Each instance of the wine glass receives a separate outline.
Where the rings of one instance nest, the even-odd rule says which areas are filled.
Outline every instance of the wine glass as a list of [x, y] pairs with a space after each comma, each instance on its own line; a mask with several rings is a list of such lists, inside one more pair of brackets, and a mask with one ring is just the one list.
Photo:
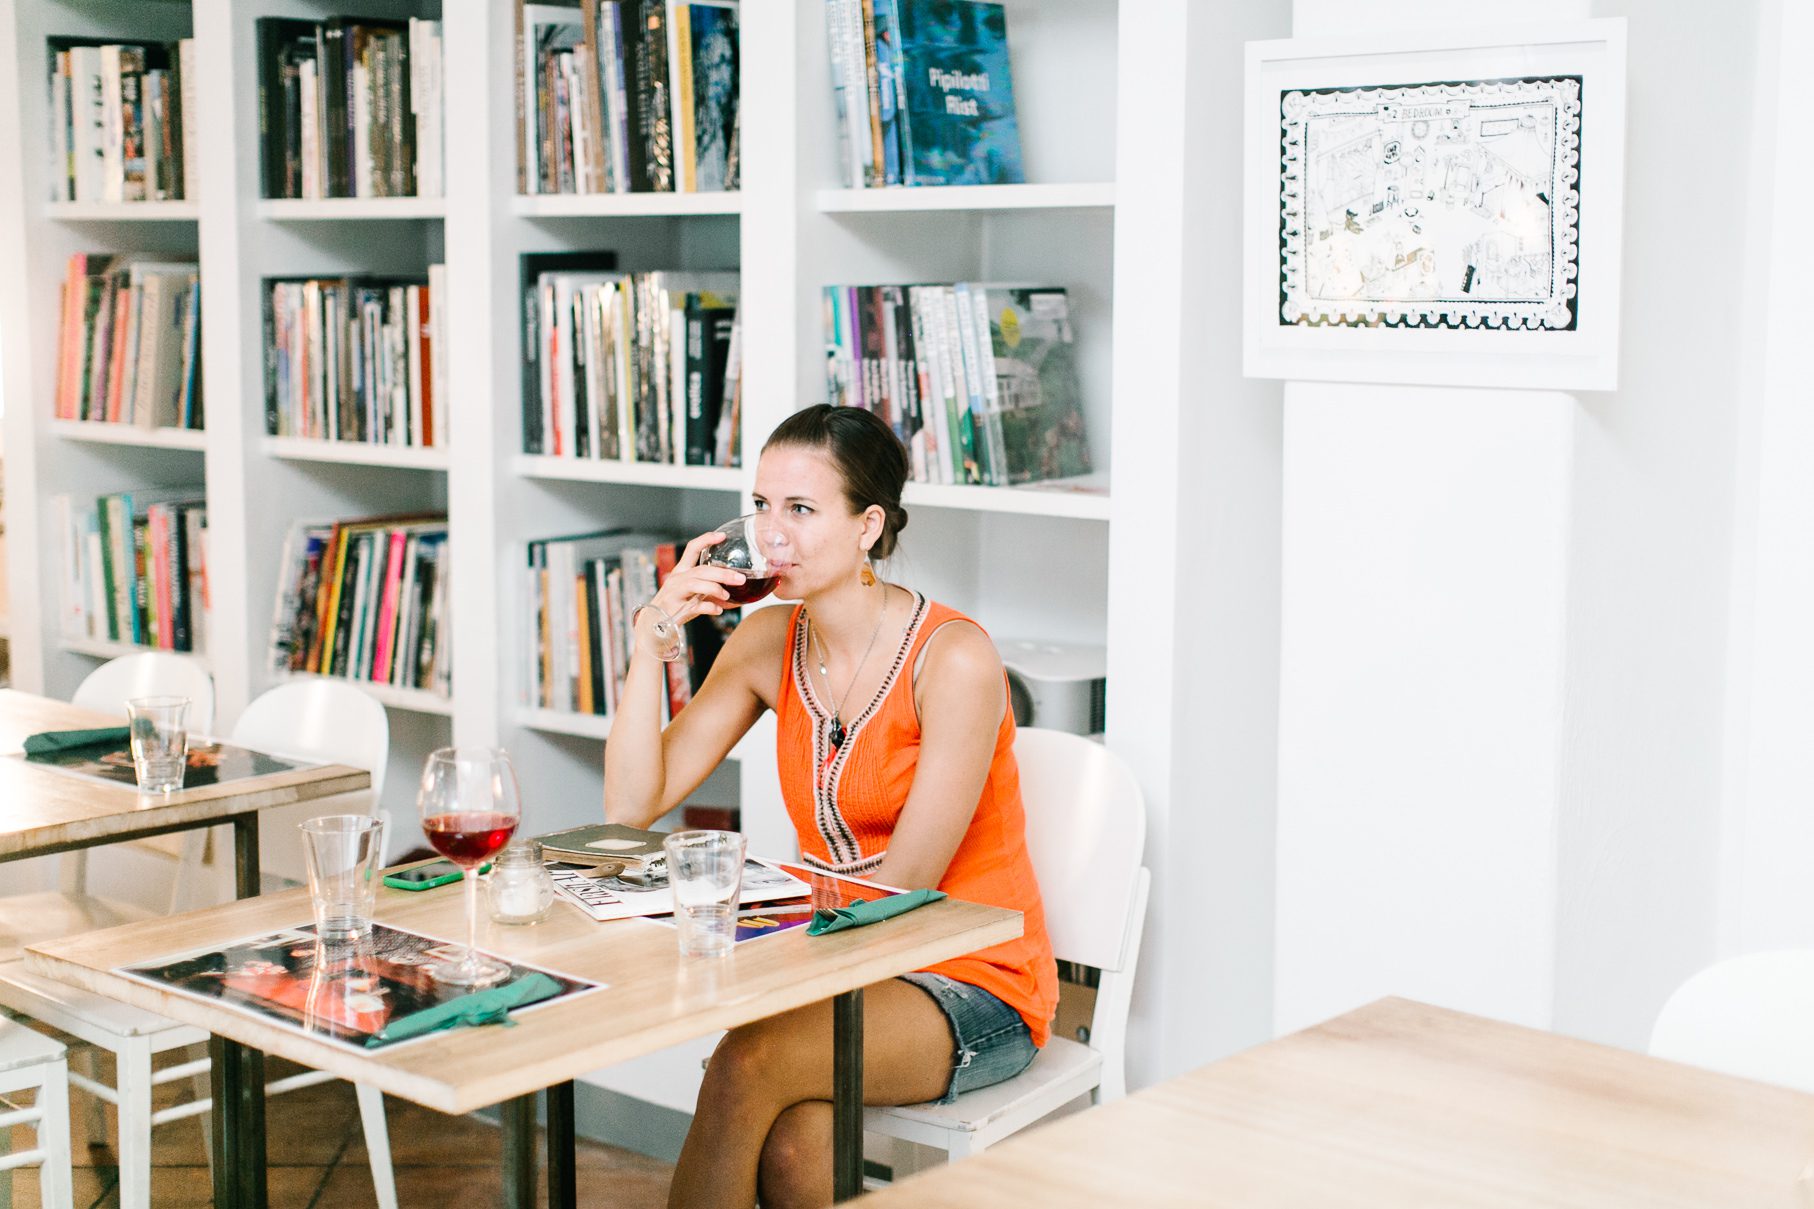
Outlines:
[[[760, 600], [774, 590], [778, 577], [775, 567], [786, 538], [772, 513], [749, 513], [716, 526], [713, 531], [725, 534], [725, 538], [701, 551], [699, 565], [720, 567], [741, 572], [746, 577], [742, 584], [724, 584], [731, 606], [742, 606]], [[685, 622], [689, 617], [674, 618], [663, 613], [654, 628], [657, 656], [664, 662], [678, 662], [686, 653]]]
[[509, 974], [509, 965], [478, 953], [478, 869], [508, 842], [520, 822], [520, 804], [517, 780], [508, 754], [499, 748], [451, 747], [433, 751], [426, 761], [418, 796], [419, 815], [427, 840], [434, 849], [463, 869], [467, 911], [467, 950], [463, 957], [430, 965], [429, 974], [443, 983], [477, 987], [497, 982]]

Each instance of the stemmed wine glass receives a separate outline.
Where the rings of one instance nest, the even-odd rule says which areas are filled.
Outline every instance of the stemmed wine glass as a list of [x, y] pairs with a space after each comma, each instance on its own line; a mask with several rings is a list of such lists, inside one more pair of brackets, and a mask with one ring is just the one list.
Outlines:
[[509, 965], [478, 953], [478, 869], [508, 842], [520, 822], [520, 802], [517, 780], [508, 754], [499, 748], [451, 747], [434, 751], [426, 760], [418, 797], [419, 816], [430, 846], [463, 869], [467, 904], [467, 951], [461, 959], [443, 961], [429, 967], [429, 974], [443, 983], [477, 987], [497, 982], [509, 974]]
[[[774, 590], [778, 577], [774, 570], [778, 548], [785, 539], [773, 513], [749, 513], [716, 526], [713, 531], [726, 534], [723, 540], [702, 550], [698, 565], [720, 567], [741, 572], [746, 578], [742, 584], [724, 584], [731, 606], [742, 606], [760, 600]], [[663, 613], [654, 628], [657, 655], [665, 663], [682, 659], [687, 649], [684, 626], [691, 614], [676, 618]]]

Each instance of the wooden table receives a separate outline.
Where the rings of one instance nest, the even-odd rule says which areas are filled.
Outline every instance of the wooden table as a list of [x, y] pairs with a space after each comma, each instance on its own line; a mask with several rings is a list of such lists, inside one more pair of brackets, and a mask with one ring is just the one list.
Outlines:
[[[257, 893], [259, 878], [257, 816], [261, 810], [367, 788], [371, 780], [365, 771], [337, 765], [316, 766], [160, 795], [140, 795], [136, 789], [85, 778], [15, 758], [0, 758], [0, 863], [225, 823], [234, 825], [236, 886], [241, 897]], [[18, 691], [0, 690], [0, 756], [17, 756], [27, 735], [47, 731], [123, 725], [124, 720]]]
[[987, 1205], [994, 1209], [1127, 1205], [1315, 1209], [1513, 1209], [1804, 1209], [1800, 1178], [1814, 1156], [1814, 1097], [1399, 999], [1387, 999], [1119, 1100], [1032, 1130], [965, 1162], [916, 1176], [866, 1201], [876, 1209]]
[[[376, 1051], [355, 1051], [289, 1026], [127, 978], [115, 969], [304, 923], [311, 917], [306, 893], [299, 890], [31, 946], [26, 957], [32, 970], [202, 1028], [244, 1047], [216, 1069], [217, 1113], [240, 1129], [216, 1155], [217, 1205], [263, 1206], [265, 1199], [261, 1052], [275, 1054], [450, 1114], [504, 1102], [507, 1202], [526, 1207], [533, 1197], [535, 1166], [532, 1144], [537, 1092], [548, 1088], [549, 1199], [554, 1204], [573, 1206], [573, 1080], [577, 1075], [699, 1036], [829, 998], [834, 999], [837, 1178], [841, 1198], [858, 1191], [861, 1167], [861, 990], [864, 986], [1017, 937], [1023, 928], [1020, 913], [948, 899], [869, 927], [810, 938], [799, 928], [741, 944], [726, 958], [681, 960], [672, 928], [644, 919], [598, 924], [562, 900], [549, 920], [529, 928], [482, 924], [480, 946], [514, 960], [608, 984], [608, 988], [527, 1011], [514, 1028], [458, 1029]], [[430, 936], [458, 940], [465, 936], [462, 888], [458, 883], [426, 891], [379, 890], [375, 919]]]

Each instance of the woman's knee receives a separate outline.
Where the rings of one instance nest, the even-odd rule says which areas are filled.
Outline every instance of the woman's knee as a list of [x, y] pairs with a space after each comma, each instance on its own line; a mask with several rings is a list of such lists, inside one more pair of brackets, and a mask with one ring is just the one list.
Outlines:
[[706, 1089], [743, 1098], [777, 1090], [777, 1075], [784, 1065], [773, 1033], [759, 1024], [744, 1026], [729, 1031], [712, 1054], [707, 1064], [705, 1081]]
[[760, 1199], [764, 1209], [785, 1209], [829, 1203], [831, 1191], [832, 1116], [830, 1102], [814, 1100], [794, 1104], [779, 1115], [770, 1130], [762, 1150], [759, 1173]]

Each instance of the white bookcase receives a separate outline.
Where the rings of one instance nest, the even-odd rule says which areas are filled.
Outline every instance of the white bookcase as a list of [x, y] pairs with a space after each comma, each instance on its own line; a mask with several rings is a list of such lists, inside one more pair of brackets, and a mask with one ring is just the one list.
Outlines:
[[[742, 17], [742, 191], [732, 194], [517, 197], [512, 5], [482, 0], [0, 0], [0, 264], [0, 332], [4, 335], [6, 520], [10, 551], [14, 684], [61, 696], [116, 647], [58, 637], [49, 496], [105, 493], [125, 486], [206, 481], [213, 622], [208, 645], [223, 729], [273, 679], [264, 666], [280, 543], [292, 519], [446, 508], [452, 531], [454, 697], [380, 691], [393, 731], [388, 809], [403, 830], [413, 821], [412, 789], [425, 752], [448, 742], [504, 744], [519, 762], [528, 828], [547, 831], [598, 816], [605, 720], [554, 715], [519, 704], [520, 567], [526, 541], [620, 521], [692, 534], [743, 510], [762, 438], [789, 410], [824, 397], [819, 288], [827, 284], [1016, 279], [1068, 287], [1101, 494], [912, 485], [909, 527], [890, 575], [974, 615], [996, 634], [1109, 642], [1112, 711], [1149, 691], [1147, 647], [1116, 639], [1131, 626], [1163, 642], [1176, 626], [1176, 606], [1141, 582], [1140, 568], [1172, 548], [1180, 491], [1176, 474], [1147, 471], [1175, 460], [1176, 400], [1143, 414], [1155, 391], [1176, 390], [1181, 329], [1162, 298], [1114, 298], [1117, 287], [1177, 281], [1177, 223], [1150, 223], [1155, 192], [1177, 193], [1181, 116], [1162, 107], [1120, 112], [1126, 73], [1157, 70], [1182, 79], [1181, 56], [1149, 57], [1145, 39], [1185, 20], [1174, 3], [1161, 23], [1117, 0], [1007, 0], [1015, 88], [1027, 185], [858, 191], [838, 187], [837, 145], [820, 0], [745, 0]], [[528, 251], [613, 248], [625, 268], [741, 269], [745, 408], [743, 469], [600, 465], [521, 453], [518, 257]], [[269, 202], [259, 197], [255, 18], [342, 14], [440, 17], [447, 88], [445, 198]], [[450, 361], [447, 438], [437, 450], [406, 450], [269, 438], [264, 434], [260, 286], [265, 276], [362, 271], [421, 274], [435, 261], [447, 263]], [[152, 434], [51, 420], [60, 279], [70, 252], [136, 249], [200, 253], [206, 434]], [[48, 203], [45, 37], [77, 33], [198, 40], [200, 118], [187, 147], [200, 161], [200, 198], [148, 206]], [[775, 786], [771, 730], [760, 727], [698, 798], [741, 807], [754, 850], [777, 851], [792, 843]], [[1112, 720], [1109, 742], [1149, 755], [1153, 741]], [[696, 1078], [693, 1058], [651, 1078]]]

